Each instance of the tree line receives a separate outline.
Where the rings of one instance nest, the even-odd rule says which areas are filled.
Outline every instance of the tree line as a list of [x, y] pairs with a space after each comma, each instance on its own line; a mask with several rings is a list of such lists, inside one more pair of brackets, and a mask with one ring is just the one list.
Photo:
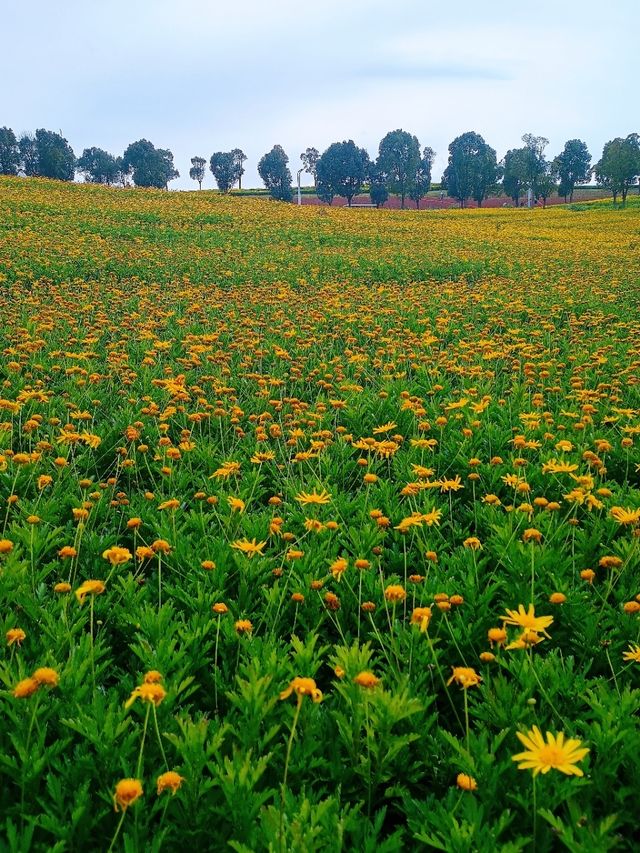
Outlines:
[[[547, 138], [527, 133], [522, 138], [523, 146], [508, 150], [502, 160], [480, 134], [470, 131], [459, 136], [449, 144], [447, 165], [442, 176], [441, 190], [465, 207], [472, 200], [480, 207], [486, 198], [501, 191], [518, 206], [528, 195], [545, 203], [553, 192], [571, 201], [575, 187], [595, 177], [598, 183], [612, 192], [614, 204], [620, 196], [623, 203], [640, 176], [640, 135], [635, 133], [606, 142], [600, 159], [594, 166], [586, 144], [578, 139], [569, 140], [556, 158], [546, 158]], [[383, 136], [375, 159], [351, 140], [333, 143], [322, 153], [310, 146], [300, 156], [305, 171], [312, 176], [318, 198], [330, 205], [336, 196], [346, 197], [348, 204], [367, 187], [372, 203], [380, 208], [392, 192], [400, 197], [402, 208], [408, 199], [418, 207], [430, 190], [435, 152], [429, 146], [421, 147], [417, 137], [399, 128]], [[171, 150], [157, 148], [145, 138], [131, 143], [120, 157], [97, 147], [86, 148], [78, 159], [63, 135], [44, 129], [17, 137], [11, 128], [1, 127], [0, 132], [0, 174], [39, 176], [72, 182], [79, 172], [87, 182], [112, 185], [167, 188], [170, 181], [178, 177]], [[258, 173], [273, 199], [292, 201], [293, 185], [288, 156], [280, 145], [276, 145], [258, 161]], [[209, 168], [221, 192], [228, 192], [237, 185], [241, 190], [246, 156], [238, 147], [228, 152], [216, 152], [209, 158]], [[207, 159], [194, 155], [188, 175], [201, 187], [206, 174]]]

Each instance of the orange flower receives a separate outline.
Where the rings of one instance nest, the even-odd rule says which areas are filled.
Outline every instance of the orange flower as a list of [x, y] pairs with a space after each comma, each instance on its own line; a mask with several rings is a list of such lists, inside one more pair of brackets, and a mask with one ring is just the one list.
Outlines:
[[26, 638], [26, 634], [23, 629], [17, 628], [7, 630], [6, 635], [7, 645], [10, 646], [14, 644], [20, 646], [25, 639]]
[[112, 566], [120, 565], [125, 563], [132, 559], [132, 553], [126, 548], [115, 546], [112, 547], [104, 551], [102, 555], [104, 559], [108, 560]]
[[116, 785], [115, 790], [113, 795], [114, 809], [117, 813], [120, 807], [123, 812], [144, 794], [141, 783], [138, 779], [128, 778], [120, 780]]
[[317, 688], [315, 680], [311, 678], [299, 677], [295, 677], [286, 689], [280, 693], [279, 700], [285, 700], [294, 693], [298, 696], [298, 701], [301, 701], [303, 696], [310, 696], [313, 702], [317, 703], [321, 701], [323, 695], [321, 691]]
[[354, 679], [354, 683], [366, 689], [372, 689], [376, 687], [380, 684], [381, 680], [369, 671], [361, 671]]
[[80, 605], [82, 605], [87, 595], [95, 596], [104, 593], [106, 588], [104, 582], [97, 580], [86, 580], [75, 592], [76, 597]]
[[12, 692], [13, 696], [18, 699], [27, 698], [33, 694], [38, 690], [40, 685], [38, 683], [33, 677], [29, 677], [22, 680], [18, 683]]
[[57, 687], [59, 680], [58, 674], [54, 669], [47, 667], [38, 668], [31, 677], [36, 681], [39, 686]]
[[160, 795], [166, 790], [171, 791], [171, 795], [174, 796], [185, 780], [176, 771], [166, 771], [157, 778], [157, 794]]

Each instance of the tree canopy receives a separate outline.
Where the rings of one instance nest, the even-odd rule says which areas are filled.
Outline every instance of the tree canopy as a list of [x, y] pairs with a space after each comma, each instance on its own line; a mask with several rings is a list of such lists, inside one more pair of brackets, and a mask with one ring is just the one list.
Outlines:
[[418, 210], [419, 208], [421, 199], [428, 194], [431, 186], [432, 168], [436, 154], [434, 150], [428, 146], [423, 149], [422, 155], [417, 168], [415, 179], [409, 190], [409, 196], [415, 203]]
[[292, 177], [288, 166], [289, 158], [280, 145], [274, 145], [272, 149], [261, 158], [258, 164], [258, 172], [265, 186], [269, 191], [272, 198], [283, 201], [292, 201]]
[[380, 143], [378, 158], [379, 167], [387, 176], [387, 185], [389, 190], [400, 195], [401, 199], [401, 207], [405, 207], [405, 199], [414, 185], [421, 162], [420, 147], [417, 137], [401, 129], [397, 129], [386, 134]]
[[153, 187], [161, 189], [166, 189], [170, 180], [179, 177], [179, 172], [174, 168], [173, 155], [169, 150], [157, 149], [149, 140], [142, 139], [129, 145], [123, 154], [122, 165], [124, 172], [131, 170], [135, 185], [139, 187]]
[[332, 197], [336, 195], [345, 197], [350, 207], [353, 197], [359, 193], [363, 184], [368, 178], [370, 167], [369, 157], [365, 149], [357, 147], [352, 140], [332, 143], [322, 155], [318, 161], [316, 167], [317, 185], [319, 192]]
[[320, 157], [319, 151], [314, 147], [308, 147], [304, 152], [300, 154], [300, 159], [303, 164], [304, 170], [313, 177], [314, 185], [316, 184], [316, 171], [317, 163]]
[[624, 138], [619, 137], [609, 141], [605, 145], [601, 159], [594, 167], [594, 172], [599, 183], [611, 190], [613, 195], [614, 203], [616, 203], [618, 195], [622, 195], [622, 201], [625, 205], [628, 191], [635, 183], [640, 173], [640, 137], [636, 132]]
[[76, 164], [76, 169], [82, 173], [86, 182], [111, 185], [120, 181], [121, 177], [121, 161], [117, 158], [102, 149], [95, 147], [85, 148], [82, 155], [78, 160]]
[[12, 129], [3, 126], [0, 130], [0, 174], [9, 175], [17, 175], [20, 165], [20, 151], [16, 137]]
[[200, 190], [205, 176], [206, 164], [205, 158], [198, 156], [191, 158], [191, 167], [189, 171], [189, 177], [198, 183]]
[[488, 145], [480, 134], [471, 131], [463, 134], [454, 139], [449, 146], [448, 164], [444, 172], [442, 183], [449, 196], [456, 199], [463, 208], [469, 199], [473, 198], [479, 206], [496, 186], [500, 173], [495, 150]]
[[563, 151], [554, 159], [554, 169], [558, 176], [560, 183], [558, 189], [559, 194], [572, 201], [575, 185], [589, 181], [591, 156], [585, 143], [578, 139], [573, 139], [566, 142]]
[[219, 190], [225, 193], [230, 191], [236, 179], [236, 172], [233, 152], [215, 152], [210, 159], [210, 170], [213, 175]]

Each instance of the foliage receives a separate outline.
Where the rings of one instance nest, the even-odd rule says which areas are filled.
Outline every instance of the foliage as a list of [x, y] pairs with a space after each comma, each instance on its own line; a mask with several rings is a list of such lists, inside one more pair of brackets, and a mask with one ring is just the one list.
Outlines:
[[85, 148], [81, 157], [77, 160], [76, 169], [83, 174], [85, 181], [92, 183], [98, 183], [110, 185], [120, 182], [122, 178], [121, 162], [111, 154], [99, 148], [92, 147], [90, 148]]
[[314, 185], [316, 184], [316, 170], [318, 161], [320, 157], [319, 151], [313, 147], [308, 147], [304, 152], [300, 154], [300, 159], [303, 164], [305, 171], [313, 177]]
[[125, 173], [131, 171], [135, 185], [139, 187], [166, 189], [170, 181], [179, 177], [179, 173], [174, 167], [172, 154], [169, 150], [161, 149], [156, 149], [152, 143], [145, 139], [141, 139], [129, 145], [125, 151], [122, 160], [122, 168]]
[[196, 156], [191, 159], [191, 167], [189, 173], [189, 177], [193, 180], [198, 182], [200, 191], [202, 188], [202, 181], [204, 180], [206, 168], [206, 159], [202, 157]]
[[468, 199], [473, 198], [480, 207], [487, 196], [495, 190], [500, 173], [497, 163], [495, 150], [486, 143], [482, 136], [474, 132], [467, 132], [453, 140], [449, 147], [449, 160], [443, 176], [443, 186], [449, 196], [457, 199], [463, 208]]
[[370, 168], [370, 163], [368, 155], [365, 149], [357, 147], [352, 140], [332, 143], [322, 155], [316, 165], [316, 181], [319, 196], [324, 200], [336, 195], [345, 197], [350, 207], [353, 197], [359, 193], [363, 184], [368, 179]]
[[409, 196], [416, 204], [416, 208], [419, 209], [421, 199], [428, 194], [431, 187], [432, 168], [436, 153], [433, 149], [427, 146], [423, 150], [421, 159], [416, 174], [415, 181], [409, 192]]
[[272, 198], [276, 200], [291, 201], [292, 197], [292, 177], [288, 165], [288, 157], [280, 145], [274, 145], [272, 149], [260, 159], [258, 166], [258, 172], [265, 186], [269, 191]]
[[238, 183], [238, 188], [242, 190], [242, 175], [245, 173], [244, 164], [248, 158], [241, 149], [235, 147], [231, 152], [233, 158], [235, 177], [235, 179]]
[[586, 143], [578, 139], [573, 139], [566, 142], [563, 151], [554, 159], [554, 171], [558, 174], [559, 181], [558, 194], [572, 202], [575, 185], [588, 182], [591, 172], [590, 168], [591, 158]]
[[624, 138], [616, 138], [606, 143], [604, 147], [601, 159], [594, 167], [594, 172], [598, 182], [612, 191], [615, 205], [620, 194], [625, 205], [629, 189], [633, 186], [640, 175], [640, 137], [636, 132]]
[[[637, 784], [640, 750], [639, 550], [640, 546], [640, 319], [639, 201], [615, 211], [607, 201], [580, 209], [376, 212], [281, 205], [209, 192], [170, 193], [0, 177], [2, 392], [0, 399], [0, 588], [4, 644], [0, 656], [0, 811], [7, 850], [109, 850], [160, 851], [187, 844], [194, 850], [524, 851], [537, 850], [633, 850], [637, 844]], [[561, 773], [553, 748], [538, 757], [551, 770], [535, 778], [512, 761], [532, 727], [582, 741], [581, 778]]]
[[210, 159], [210, 168], [218, 187], [221, 192], [226, 193], [230, 191], [237, 178], [237, 167], [236, 160], [232, 152], [215, 152]]
[[34, 136], [24, 134], [20, 139], [18, 143], [20, 154], [20, 167], [27, 176], [38, 176], [67, 181], [73, 180], [75, 175], [75, 156], [68, 142], [59, 134], [43, 129], [37, 129]]
[[12, 129], [7, 127], [2, 127], [0, 130], [0, 174], [9, 175], [17, 175], [20, 164], [20, 151], [16, 137]]
[[[387, 186], [390, 191], [400, 195], [402, 209], [405, 205], [405, 199], [415, 187], [418, 173], [421, 170], [421, 182], [425, 181], [425, 157], [421, 159], [419, 143], [417, 137], [401, 129], [397, 129], [386, 134], [380, 143], [378, 157], [378, 169], [387, 176]], [[429, 183], [430, 181], [430, 163], [429, 165]]]

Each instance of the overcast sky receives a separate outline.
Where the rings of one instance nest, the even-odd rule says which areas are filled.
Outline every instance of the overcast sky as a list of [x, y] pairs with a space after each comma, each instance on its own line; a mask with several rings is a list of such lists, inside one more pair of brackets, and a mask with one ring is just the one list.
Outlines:
[[[375, 157], [380, 139], [389, 130], [402, 127], [438, 152], [433, 177], [438, 180], [446, 163], [448, 143], [461, 132], [476, 130], [502, 155], [527, 131], [549, 138], [548, 156], [555, 156], [568, 138], [582, 138], [596, 159], [608, 139], [640, 130], [640, 0], [538, 0], [534, 2], [459, 0], [320, 0], [315, 4], [281, 0], [61, 0], [1, 0], [3, 30], [0, 57], [0, 122], [20, 133], [41, 127], [62, 132], [79, 156], [84, 147], [96, 145], [119, 155], [129, 143], [143, 137], [172, 152], [182, 178], [170, 184], [174, 189], [194, 187], [188, 176], [190, 158], [240, 146], [248, 156], [244, 185], [258, 187], [257, 160], [277, 142], [286, 149], [295, 178], [300, 152], [312, 145], [322, 152], [331, 142], [351, 138]], [[205, 186], [214, 186], [208, 171]]]

